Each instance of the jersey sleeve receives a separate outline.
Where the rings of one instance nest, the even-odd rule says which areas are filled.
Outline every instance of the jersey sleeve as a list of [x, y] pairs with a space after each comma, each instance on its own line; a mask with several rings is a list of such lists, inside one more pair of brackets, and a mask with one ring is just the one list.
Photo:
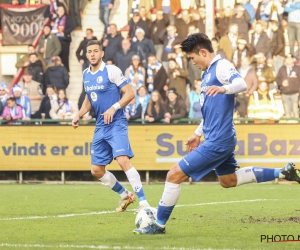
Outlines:
[[119, 89], [122, 89], [126, 84], [127, 86], [128, 82], [126, 78], [123, 74], [121, 70], [117, 67], [113, 65], [108, 65], [106, 66], [107, 68], [109, 80], [113, 83], [116, 84]]
[[233, 65], [232, 63], [231, 63], [227, 60], [223, 59], [218, 62], [216, 70], [216, 75], [219, 82], [223, 84], [225, 89], [226, 89], [226, 94], [235, 94], [246, 90], [247, 88], [247, 84]]

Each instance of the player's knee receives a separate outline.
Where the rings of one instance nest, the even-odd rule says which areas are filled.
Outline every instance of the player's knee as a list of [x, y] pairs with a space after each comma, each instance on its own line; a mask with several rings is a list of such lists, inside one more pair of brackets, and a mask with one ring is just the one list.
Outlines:
[[93, 166], [92, 166], [91, 170], [91, 174], [98, 179], [102, 178], [105, 173], [105, 169], [103, 172], [103, 169], [99, 167]]
[[220, 185], [224, 188], [229, 188], [234, 187], [237, 185], [231, 181], [221, 181], [220, 179]]
[[126, 156], [120, 156], [116, 158], [116, 159], [118, 163], [123, 169], [127, 167], [131, 167], [130, 166], [129, 158]]

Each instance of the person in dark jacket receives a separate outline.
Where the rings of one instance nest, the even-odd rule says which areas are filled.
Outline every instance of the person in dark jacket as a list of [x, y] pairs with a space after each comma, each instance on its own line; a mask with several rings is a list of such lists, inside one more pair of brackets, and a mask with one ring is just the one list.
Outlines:
[[145, 38], [145, 33], [143, 29], [139, 28], [136, 31], [137, 40], [136, 41], [132, 43], [132, 49], [135, 50], [136, 54], [139, 55], [141, 61], [144, 68], [147, 68], [147, 61], [148, 57], [150, 54], [154, 54], [156, 53], [153, 42], [149, 39]]
[[145, 114], [145, 120], [150, 123], [160, 122], [164, 117], [164, 115], [165, 113], [163, 100], [160, 94], [157, 90], [154, 90], [151, 94], [150, 102], [148, 103]]
[[122, 48], [116, 53], [115, 60], [115, 65], [120, 68], [123, 74], [125, 74], [126, 69], [130, 66], [132, 57], [135, 55], [135, 51], [131, 49], [131, 44], [129, 40], [127, 39], [123, 39], [122, 42]]
[[238, 39], [237, 45], [237, 49], [234, 53], [233, 56], [232, 61], [235, 67], [238, 68], [241, 66], [241, 62], [243, 58], [248, 57], [252, 57], [255, 53], [255, 51], [253, 47], [249, 44], [248, 45], [245, 39]]
[[168, 16], [162, 12], [164, 11], [162, 10], [157, 10], [156, 16], [156, 20], [152, 22], [150, 29], [151, 36], [151, 40], [153, 41], [156, 52], [156, 56], [159, 61], [163, 60], [162, 59], [163, 49], [163, 38], [161, 41], [160, 37], [164, 37], [165, 32], [166, 34], [166, 29], [170, 22]]
[[129, 121], [134, 121], [142, 118], [142, 105], [140, 103], [136, 103], [136, 98], [134, 98], [130, 103], [125, 106], [125, 111], [126, 119]]
[[42, 62], [38, 59], [38, 57], [36, 53], [32, 53], [29, 58], [30, 63], [27, 70], [31, 73], [32, 77], [32, 81], [33, 80], [42, 84], [43, 84], [44, 80], [44, 74]]
[[167, 93], [167, 99], [165, 102], [165, 113], [166, 111], [164, 118], [165, 123], [169, 123], [172, 121], [177, 120], [183, 118], [185, 118], [187, 113], [187, 110], [185, 101], [177, 93], [175, 88], [170, 88]]
[[45, 82], [44, 86], [43, 91], [45, 94], [46, 87], [49, 85], [56, 87], [56, 89], [65, 89], [68, 87], [69, 83], [69, 75], [66, 69], [63, 65], [59, 56], [52, 58], [52, 64], [50, 65], [49, 66], [45, 74]]
[[69, 72], [70, 71], [69, 66], [69, 57], [71, 38], [71, 32], [74, 30], [75, 26], [72, 19], [70, 17], [66, 15], [66, 11], [64, 6], [59, 4], [58, 9], [58, 15], [56, 19], [51, 23], [52, 29], [52, 33], [55, 33], [59, 40], [61, 44], [62, 49], [60, 55], [59, 55], [64, 65], [68, 71]]
[[251, 44], [254, 49], [255, 47], [255, 53], [257, 54], [261, 52], [262, 52], [266, 57], [269, 51], [269, 39], [266, 33], [263, 29], [263, 26], [261, 21], [257, 21], [255, 25], [255, 31], [252, 35], [250, 44]]
[[109, 34], [105, 37], [102, 45], [103, 45], [104, 56], [103, 59], [105, 62], [107, 59], [114, 58], [115, 56], [117, 51], [119, 51], [122, 47], [122, 41], [123, 39], [121, 35], [119, 34], [118, 33], [116, 24], [110, 24], [109, 29]]
[[89, 29], [86, 29], [86, 36], [81, 42], [77, 50], [76, 51], [76, 56], [79, 62], [82, 66], [82, 71], [84, 71], [89, 65], [89, 61], [86, 56], [87, 48], [86, 50], [87, 43], [91, 40], [96, 40], [98, 39], [94, 36], [93, 35], [93, 31], [91, 28], [87, 28]]
[[44, 13], [44, 17], [46, 18], [50, 18], [52, 20], [50, 21], [54, 21], [57, 18], [58, 14], [58, 9], [59, 1], [57, 0], [50, 0], [50, 5], [48, 5]]
[[39, 109], [35, 114], [30, 117], [34, 118], [38, 118], [37, 119], [42, 117], [42, 114], [44, 114], [46, 119], [51, 119], [50, 115], [50, 111], [55, 102], [58, 100], [57, 91], [56, 87], [49, 85], [46, 89], [46, 95], [42, 100]]
[[140, 28], [144, 30], [144, 34], [146, 38], [150, 39], [150, 30], [146, 21], [142, 20], [139, 13], [139, 10], [136, 9], [133, 14], [133, 16], [131, 20], [130, 20], [128, 24], [130, 28], [129, 35], [129, 37], [133, 39], [133, 41], [137, 39], [136, 35], [136, 31], [139, 27]]
[[238, 4], [235, 9], [236, 13], [231, 19], [230, 22], [230, 24], [237, 24], [238, 26], [238, 31], [240, 36], [248, 42], [249, 40], [248, 36], [249, 24], [251, 20], [251, 18], [249, 14], [244, 8], [242, 5]]
[[232, 15], [232, 9], [228, 6], [223, 9], [223, 10], [220, 14], [220, 16], [216, 18], [216, 30], [217, 28], [216, 36], [219, 40], [229, 32], [229, 28], [230, 22]]
[[188, 33], [188, 28], [189, 26], [194, 24], [188, 11], [189, 10], [183, 10], [181, 14], [181, 18], [176, 19], [175, 24], [176, 29], [177, 27], [178, 37], [181, 39], [179, 40], [183, 40], [187, 37]]

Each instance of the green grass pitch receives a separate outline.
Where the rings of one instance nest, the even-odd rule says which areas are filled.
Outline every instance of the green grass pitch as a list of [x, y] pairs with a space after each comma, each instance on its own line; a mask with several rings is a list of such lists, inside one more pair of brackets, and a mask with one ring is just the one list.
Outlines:
[[[165, 235], [133, 235], [135, 215], [132, 210], [138, 206], [137, 202], [130, 206], [128, 211], [121, 213], [112, 212], [118, 204], [119, 196], [104, 186], [100, 185], [12, 185], [2, 184], [0, 188], [0, 249], [129, 249], [236, 249], [300, 249], [300, 241], [267, 243], [265, 241], [261, 242], [262, 234], [271, 237], [277, 235], [292, 235], [296, 241], [300, 235], [300, 211], [299, 184], [252, 184], [230, 189], [225, 189], [216, 184], [192, 185], [182, 185], [181, 194], [178, 204], [175, 208], [167, 225]], [[156, 208], [163, 190], [163, 185], [156, 184], [144, 186], [149, 203]], [[131, 190], [131, 186], [125, 186]]]

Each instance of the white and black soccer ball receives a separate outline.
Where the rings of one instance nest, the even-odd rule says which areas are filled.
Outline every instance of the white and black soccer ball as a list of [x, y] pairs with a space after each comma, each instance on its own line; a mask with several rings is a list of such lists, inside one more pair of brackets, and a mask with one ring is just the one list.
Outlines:
[[136, 216], [135, 221], [135, 225], [137, 229], [142, 229], [146, 227], [150, 224], [154, 223], [157, 217], [157, 209], [152, 207], [146, 207], [142, 209], [141, 209]]

